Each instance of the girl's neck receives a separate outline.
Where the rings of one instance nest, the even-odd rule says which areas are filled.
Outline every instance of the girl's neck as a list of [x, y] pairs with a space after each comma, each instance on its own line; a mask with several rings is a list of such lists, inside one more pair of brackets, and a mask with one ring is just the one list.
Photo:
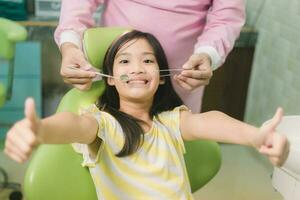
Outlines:
[[120, 111], [121, 111], [141, 120], [147, 123], [148, 122], [152, 121], [152, 118], [150, 118], [149, 112], [152, 105], [152, 102], [134, 102], [130, 101], [120, 100]]

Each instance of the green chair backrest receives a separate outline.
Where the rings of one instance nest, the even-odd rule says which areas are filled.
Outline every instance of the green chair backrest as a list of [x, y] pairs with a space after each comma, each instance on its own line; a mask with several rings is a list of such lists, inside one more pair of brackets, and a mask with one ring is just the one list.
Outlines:
[[[82, 158], [79, 154], [75, 153], [70, 145], [41, 145], [37, 150], [30, 163], [25, 176], [24, 185], [24, 195], [27, 200], [64, 200], [68, 199], [79, 200], [85, 199], [92, 200], [97, 200], [95, 189], [90, 175], [87, 168], [81, 167]], [[185, 156], [186, 164], [191, 184], [192, 191], [195, 191], [207, 183], [219, 170], [221, 162], [221, 156], [219, 146], [214, 142], [202, 141], [186, 142], [187, 153]], [[88, 29], [84, 34], [84, 49], [88, 58], [90, 63], [96, 67], [100, 68], [102, 62], [106, 51], [108, 47], [115, 38], [129, 29], [123, 28], [109, 27], [111, 28], [98, 28]], [[76, 89], [70, 90], [63, 98], [58, 108], [57, 112], [68, 111], [78, 113], [79, 108], [82, 108], [95, 102], [102, 93], [104, 89], [104, 85], [102, 81], [94, 83], [92, 87], [89, 91], [80, 91]]]

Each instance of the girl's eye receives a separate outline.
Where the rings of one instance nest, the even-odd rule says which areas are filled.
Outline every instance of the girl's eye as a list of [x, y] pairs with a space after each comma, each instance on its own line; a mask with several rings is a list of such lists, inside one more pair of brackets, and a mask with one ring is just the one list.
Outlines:
[[145, 62], [143, 63], [154, 63], [154, 60], [149, 59], [147, 59], [143, 61]]
[[129, 60], [123, 59], [119, 61], [119, 63], [124, 64], [129, 63]]

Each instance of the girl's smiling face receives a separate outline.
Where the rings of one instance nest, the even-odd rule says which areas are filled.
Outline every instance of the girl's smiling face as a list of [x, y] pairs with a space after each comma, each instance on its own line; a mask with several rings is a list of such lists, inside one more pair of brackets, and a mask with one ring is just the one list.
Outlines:
[[152, 47], [145, 38], [139, 38], [130, 41], [123, 45], [117, 53], [114, 60], [113, 69], [113, 76], [117, 77], [121, 77], [123, 75], [127, 75], [130, 79], [127, 81], [123, 81], [116, 79], [108, 78], [108, 85], [114, 85], [119, 94], [120, 100], [125, 99], [132, 101], [152, 101], [155, 93], [160, 83], [159, 71], [159, 67]]

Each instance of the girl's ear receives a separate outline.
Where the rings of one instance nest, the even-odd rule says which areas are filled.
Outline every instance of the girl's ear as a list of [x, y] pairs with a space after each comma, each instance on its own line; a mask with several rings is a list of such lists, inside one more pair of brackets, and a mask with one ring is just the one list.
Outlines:
[[115, 85], [114, 80], [113, 78], [109, 77], [108, 76], [107, 81], [108, 85], [113, 86]]
[[163, 77], [161, 77], [159, 83], [161, 85], [165, 84], [165, 78]]

